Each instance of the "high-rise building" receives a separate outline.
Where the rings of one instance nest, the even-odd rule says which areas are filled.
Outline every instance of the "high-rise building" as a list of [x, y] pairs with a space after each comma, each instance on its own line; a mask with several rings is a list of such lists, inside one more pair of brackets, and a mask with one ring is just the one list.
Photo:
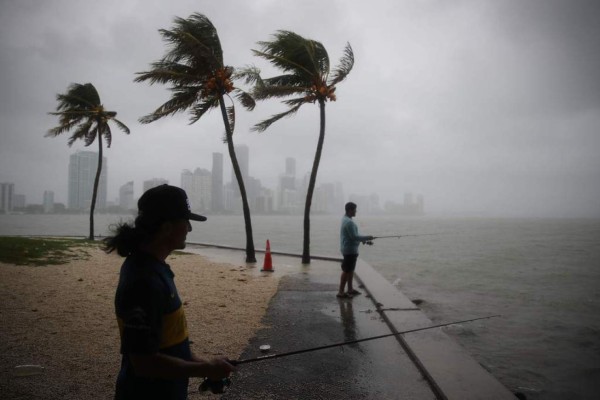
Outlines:
[[144, 181], [143, 182], [143, 192], [145, 192], [150, 189], [164, 184], [168, 184], [169, 182], [168, 180], [160, 178], [152, 178], [152, 179]]
[[134, 181], [130, 181], [120, 187], [119, 192], [119, 207], [123, 210], [134, 210], [136, 207], [134, 199]]
[[228, 182], [228, 183], [224, 185], [223, 190], [224, 210], [228, 211], [229, 212], [234, 211], [235, 207], [234, 200], [234, 192], [233, 188], [235, 184], [231, 182]]
[[13, 194], [12, 199], [12, 209], [13, 211], [18, 210], [22, 211], [26, 206], [26, 196], [22, 194]]
[[296, 176], [296, 162], [295, 158], [289, 157], [287, 157], [285, 163], [286, 161], [286, 169], [285, 174], [288, 176]]
[[317, 187], [313, 196], [312, 206], [311, 210], [318, 213], [328, 214], [334, 212], [335, 196], [335, 185], [332, 183], [324, 183]]
[[296, 159], [289, 157], [285, 161], [285, 174], [280, 177], [280, 185], [281, 189], [296, 190]]
[[[98, 165], [98, 153], [89, 151], [79, 151], [70, 156], [69, 166], [68, 197], [68, 209], [75, 210], [85, 211], [90, 209], [93, 192], [94, 182]], [[107, 173], [108, 167], [106, 157], [102, 158], [102, 168], [99, 181], [96, 202], [96, 209], [105, 209], [107, 197]]]
[[274, 191], [270, 189], [262, 187], [260, 191], [260, 194], [256, 197], [254, 205], [254, 211], [260, 214], [268, 214], [274, 212]]
[[223, 154], [214, 152], [212, 156], [212, 201], [211, 210], [214, 212], [219, 212], [224, 210], [223, 175]]
[[54, 211], [54, 192], [49, 190], [45, 190], [43, 196], [43, 207], [44, 213], [53, 213]]
[[417, 197], [417, 199], [416, 210], [419, 215], [423, 215], [424, 213], [424, 197], [422, 194], [418, 194]]
[[396, 202], [387, 201], [384, 206], [384, 211], [391, 214], [408, 215], [420, 216], [424, 215], [424, 199], [423, 195], [419, 194], [416, 197], [416, 202], [413, 201], [413, 193], [406, 193], [404, 196], [404, 201], [402, 204], [394, 203]]
[[335, 185], [335, 202], [334, 207], [335, 213], [339, 213], [337, 212], [343, 213], [344, 207], [346, 202], [345, 200], [345, 196], [343, 186], [344, 185], [340, 182], [336, 182]]
[[181, 175], [181, 186], [186, 192], [188, 196], [190, 207], [193, 211], [209, 211], [212, 204], [212, 188], [212, 179], [210, 171], [205, 169], [197, 168], [193, 173], [188, 170], [184, 170]]
[[245, 180], [245, 186], [248, 200], [250, 207], [254, 207], [256, 200], [261, 194], [262, 186], [261, 181], [250, 176]]
[[279, 176], [276, 198], [276, 210], [285, 213], [294, 213], [298, 207], [298, 198], [296, 178], [296, 159], [289, 157], [285, 161], [285, 174]]
[[1, 192], [0, 193], [0, 212], [5, 213], [10, 213], [13, 209], [14, 183], [0, 183]]

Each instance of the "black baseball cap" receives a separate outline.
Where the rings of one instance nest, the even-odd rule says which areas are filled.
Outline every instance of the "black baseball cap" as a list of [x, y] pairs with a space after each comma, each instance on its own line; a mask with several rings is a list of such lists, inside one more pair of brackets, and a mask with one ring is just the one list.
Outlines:
[[191, 212], [188, 197], [184, 190], [178, 187], [163, 184], [148, 190], [142, 195], [138, 201], [138, 207], [140, 216], [145, 216], [162, 217], [168, 219], [176, 219], [183, 218], [196, 221], [206, 221], [207, 217], [197, 214]]

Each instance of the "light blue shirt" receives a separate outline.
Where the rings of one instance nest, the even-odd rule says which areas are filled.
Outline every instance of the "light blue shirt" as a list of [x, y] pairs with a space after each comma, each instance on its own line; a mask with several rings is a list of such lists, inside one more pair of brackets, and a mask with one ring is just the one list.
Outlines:
[[359, 235], [357, 226], [354, 222], [350, 216], [344, 215], [341, 222], [340, 237], [340, 252], [344, 255], [358, 254], [358, 248], [361, 242], [369, 240], [369, 236], [363, 236]]

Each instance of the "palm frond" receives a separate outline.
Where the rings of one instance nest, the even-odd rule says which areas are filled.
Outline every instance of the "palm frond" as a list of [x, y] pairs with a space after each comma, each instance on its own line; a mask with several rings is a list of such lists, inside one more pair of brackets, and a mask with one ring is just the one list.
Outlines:
[[354, 64], [354, 57], [353, 50], [348, 42], [344, 50], [344, 54], [340, 60], [338, 66], [334, 70], [332, 74], [331, 81], [327, 84], [330, 86], [334, 86], [338, 83], [344, 80], [348, 75], [352, 69]]
[[112, 132], [110, 126], [107, 124], [101, 124], [103, 125], [99, 127], [100, 134], [104, 137], [106, 142], [107, 148], [110, 148], [112, 141]]
[[319, 42], [312, 40], [305, 40], [304, 46], [307, 55], [311, 61], [313, 68], [313, 74], [311, 75], [316, 75], [324, 77], [329, 74], [330, 67], [330, 63], [328, 54], [326, 50], [323, 45]]
[[290, 60], [286, 59], [282, 56], [270, 54], [266, 52], [256, 50], [252, 50], [253, 54], [256, 56], [263, 58], [284, 71], [292, 73], [301, 76], [306, 77], [311, 75], [311, 71], [307, 68]]
[[188, 65], [197, 71], [204, 69], [206, 73], [213, 71], [223, 66], [223, 56], [220, 41], [215, 27], [207, 17], [198, 13], [194, 13], [187, 19], [176, 17], [174, 23], [172, 30], [160, 29], [159, 32], [163, 38], [169, 45], [169, 50], [163, 58], [163, 62], [169, 62], [182, 63]]
[[54, 112], [48, 112], [49, 115], [53, 115], [57, 116], [62, 117], [66, 120], [70, 120], [81, 119], [89, 117], [95, 114], [95, 111], [87, 110], [71, 109], [66, 110]]
[[[204, 73], [208, 73], [209, 71], [218, 69], [222, 64], [218, 56], [215, 55], [215, 50], [204, 43], [201, 38], [197, 38], [192, 33], [179, 30], [171, 31], [159, 30], [165, 41], [169, 42], [170, 48], [161, 61], [168, 63], [170, 62], [183, 64], [200, 70], [204, 70]], [[218, 54], [221, 50], [216, 50]]]
[[258, 100], [263, 100], [269, 98], [279, 98], [306, 92], [308, 88], [302, 87], [290, 86], [268, 85], [258, 86], [254, 87], [253, 96]]
[[197, 101], [201, 88], [197, 86], [189, 87], [179, 87], [170, 89], [174, 92], [170, 100], [169, 100], [160, 106], [153, 112], [139, 119], [139, 122], [145, 124], [153, 122], [163, 117], [176, 114], [178, 112], [182, 112], [194, 105]]
[[81, 123], [77, 127], [67, 142], [69, 147], [77, 140], [81, 139], [85, 142], [87, 142], [86, 138], [90, 131], [94, 125], [94, 119], [89, 119]]
[[205, 15], [198, 13], [193, 13], [187, 20], [183, 19], [176, 20], [176, 22], [179, 26], [179, 31], [189, 35], [189, 39], [193, 38], [193, 42], [196, 42], [200, 48], [205, 49], [210, 53], [201, 55], [205, 56], [209, 56], [215, 60], [218, 66], [223, 66], [223, 53], [219, 37], [216, 29], [210, 20]]
[[202, 116], [212, 108], [218, 107], [218, 98], [213, 96], [212, 96], [199, 103], [194, 104], [190, 109], [191, 118], [189, 124], [193, 124], [199, 120]]
[[263, 80], [264, 86], [289, 86], [300, 87], [304, 88], [309, 87], [313, 84], [312, 80], [307, 80], [302, 77], [296, 75], [290, 74], [281, 75], [269, 78]]
[[90, 83], [83, 84], [73, 83], [68, 88], [66, 94], [58, 94], [56, 98], [58, 102], [57, 111], [73, 109], [76, 110], [90, 110], [102, 104], [101, 103], [99, 95], [95, 87]]
[[296, 106], [289, 109], [288, 111], [273, 115], [272, 117], [259, 123], [255, 125], [251, 128], [252, 131], [263, 132], [267, 129], [275, 122], [281, 119], [292, 115], [297, 112], [302, 104]]
[[246, 84], [262, 84], [262, 79], [260, 73], [261, 73], [260, 69], [254, 66], [247, 66], [236, 70], [232, 76], [232, 79], [237, 80], [242, 80]]
[[211, 71], [207, 69], [208, 70], [202, 72], [194, 69], [187, 65], [161, 60], [152, 64], [153, 68], [149, 71], [139, 72], [135, 74], [139, 76], [133, 80], [137, 82], [149, 81], [150, 86], [156, 83], [167, 84], [171, 84], [175, 86], [197, 83], [199, 78], [203, 80], [210, 75]]
[[94, 120], [90, 118], [83, 122], [84, 123], [79, 124], [77, 128], [67, 142], [70, 147], [76, 140], [81, 139], [85, 139], [86, 136], [92, 127], [94, 123]]
[[323, 45], [319, 42], [305, 38], [291, 31], [279, 30], [273, 35], [274, 39], [270, 41], [257, 42], [261, 47], [261, 51], [253, 50], [254, 54], [258, 56], [266, 59], [282, 70], [288, 72], [292, 72], [297, 75], [303, 75], [307, 77], [322, 76], [326, 75], [329, 71], [329, 58], [326, 50]]
[[246, 92], [236, 88], [234, 92], [235, 97], [241, 104], [246, 110], [251, 111], [255, 108], [256, 104], [256, 103], [252, 95]]
[[92, 129], [87, 131], [83, 139], [84, 139], [84, 143], [86, 147], [92, 144], [95, 140], [99, 133], [99, 127], [96, 123], [96, 125], [94, 125]]
[[310, 99], [306, 97], [299, 97], [301, 98], [290, 99], [283, 101], [282, 102], [290, 107], [294, 107], [298, 105], [302, 105], [308, 103], [315, 103], [313, 102], [317, 99], [316, 98]]
[[[54, 137], [58, 136], [63, 133], [69, 131], [74, 127], [80, 123], [80, 121], [78, 120], [71, 120], [66, 123], [62, 123], [58, 126], [54, 128], [48, 130], [46, 134], [44, 135], [47, 137]], [[55, 115], [60, 115], [60, 113], [49, 113]]]
[[112, 119], [120, 130], [127, 134], [130, 134], [130, 130], [124, 123], [119, 120], [115, 118], [112, 118]]

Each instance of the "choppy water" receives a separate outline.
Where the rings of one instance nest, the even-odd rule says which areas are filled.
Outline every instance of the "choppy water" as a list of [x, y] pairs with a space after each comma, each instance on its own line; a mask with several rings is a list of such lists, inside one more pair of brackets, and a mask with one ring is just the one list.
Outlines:
[[[356, 220], [362, 233], [377, 235], [396, 234], [407, 235], [436, 233], [437, 235], [377, 240], [374, 246], [361, 246], [361, 257], [411, 298], [423, 299], [422, 308], [434, 322], [445, 322], [501, 313], [502, 317], [447, 329], [474, 357], [509, 388], [525, 393], [529, 399], [600, 399], [600, 220], [526, 219], [453, 219], [356, 216]], [[87, 215], [0, 215], [0, 234], [37, 234], [87, 236], [88, 228]], [[272, 251], [302, 252], [302, 216], [252, 216], [256, 248], [263, 248], [269, 238]], [[204, 223], [194, 223], [195, 230], [187, 237], [190, 242], [213, 243], [244, 247], [245, 237], [242, 216], [214, 216]], [[338, 256], [339, 216], [314, 216], [311, 221], [311, 254]], [[97, 215], [96, 220], [97, 234], [106, 235], [110, 224], [127, 217]]]

